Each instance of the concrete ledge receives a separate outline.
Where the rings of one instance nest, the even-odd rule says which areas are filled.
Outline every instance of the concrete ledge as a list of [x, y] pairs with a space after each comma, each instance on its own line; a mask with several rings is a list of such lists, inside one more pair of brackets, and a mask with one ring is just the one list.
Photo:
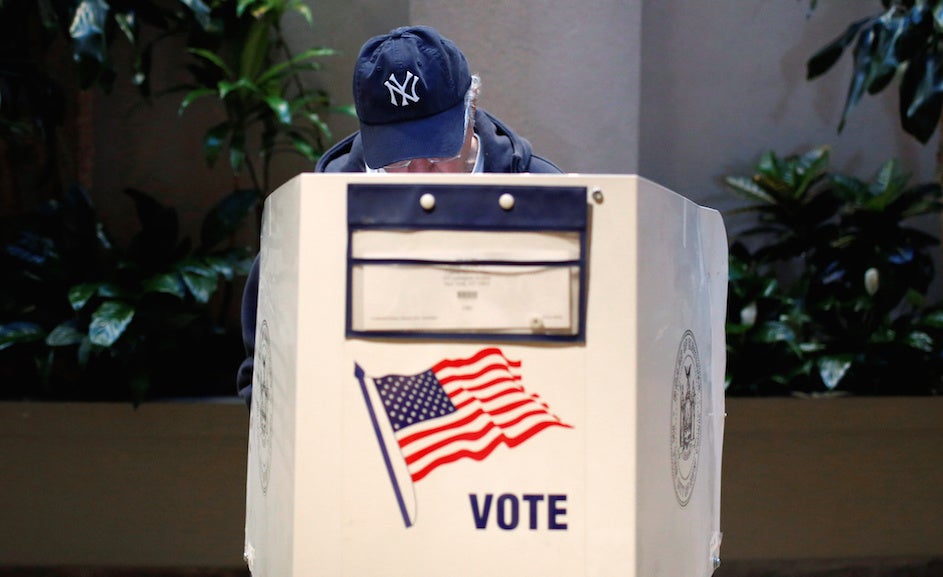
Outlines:
[[714, 573], [714, 577], [938, 577], [943, 576], [943, 557], [939, 558], [908, 559], [896, 558], [809, 560], [795, 560], [791, 561], [773, 560], [735, 561], [725, 563]]
[[[159, 403], [140, 406], [96, 404], [0, 403], [0, 461], [6, 465], [0, 477], [0, 575], [86, 577], [142, 576], [245, 577], [243, 557], [248, 411], [239, 403]], [[728, 399], [723, 464], [721, 527], [724, 534], [718, 577], [931, 577], [943, 577], [939, 559], [943, 559], [943, 493], [934, 481], [943, 478], [939, 441], [943, 436], [943, 398], [916, 398], [803, 400], [799, 399]], [[937, 560], [923, 568], [920, 560]], [[903, 558], [920, 562], [901, 565]], [[165, 568], [180, 567], [179, 574]]]
[[936, 480], [943, 479], [943, 461], [938, 443], [943, 436], [943, 397], [851, 397], [827, 399], [766, 398], [760, 399], [727, 398], [721, 504], [722, 561], [814, 559], [918, 559], [943, 558], [943, 495]]
[[[714, 573], [715, 577], [943, 577], [943, 558], [918, 559], [884, 558], [866, 559], [801, 560], [787, 561], [772, 560], [736, 561], [725, 563]], [[167, 568], [95, 567], [0, 567], [0, 577], [252, 577], [247, 569], [223, 568], [185, 568], [171, 567]]]
[[0, 403], [0, 463], [4, 464], [0, 480], [0, 565], [23, 567], [244, 567], [243, 553], [248, 412], [242, 403], [153, 403], [134, 408], [130, 404], [84, 403]]

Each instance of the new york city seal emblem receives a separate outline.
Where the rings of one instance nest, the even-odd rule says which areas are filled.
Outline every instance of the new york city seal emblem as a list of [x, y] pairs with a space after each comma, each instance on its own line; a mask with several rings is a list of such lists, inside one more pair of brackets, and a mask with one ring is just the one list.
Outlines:
[[682, 337], [677, 356], [674, 377], [671, 411], [671, 460], [672, 476], [676, 498], [682, 507], [687, 505], [692, 495], [697, 474], [702, 422], [701, 413], [702, 375], [700, 361], [693, 331], [687, 330]]
[[259, 364], [255, 369], [255, 382], [253, 386], [253, 404], [257, 406], [258, 418], [255, 424], [258, 444], [257, 451], [259, 462], [259, 475], [263, 494], [267, 493], [268, 484], [270, 475], [272, 447], [272, 373], [270, 357], [271, 352], [270, 347], [268, 322], [263, 321], [260, 329], [257, 360]]

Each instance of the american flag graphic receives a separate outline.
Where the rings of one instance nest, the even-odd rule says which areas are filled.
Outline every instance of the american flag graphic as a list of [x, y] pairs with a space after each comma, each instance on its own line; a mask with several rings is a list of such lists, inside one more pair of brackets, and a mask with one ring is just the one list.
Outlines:
[[[360, 367], [356, 369], [372, 418], [377, 419], [366, 387], [369, 381], [375, 389], [383, 411], [376, 411], [387, 416], [412, 483], [418, 482], [440, 466], [462, 459], [483, 460], [502, 444], [512, 449], [549, 427], [573, 428], [553, 413], [538, 395], [526, 391], [521, 384], [520, 361], [509, 360], [499, 348], [484, 348], [469, 358], [441, 360], [424, 372], [411, 375], [391, 375], [367, 378]], [[384, 447], [376, 421], [374, 422], [380, 444]], [[389, 468], [391, 456], [383, 451]], [[404, 513], [408, 526], [410, 521]]]
[[408, 376], [393, 375], [375, 378], [374, 382], [414, 483], [419, 481], [440, 466], [464, 458], [483, 460], [499, 446], [516, 447], [546, 428], [556, 426], [570, 428], [535, 394], [528, 393], [521, 385], [520, 362], [507, 359], [499, 348], [486, 348], [469, 358], [443, 360], [425, 372]]

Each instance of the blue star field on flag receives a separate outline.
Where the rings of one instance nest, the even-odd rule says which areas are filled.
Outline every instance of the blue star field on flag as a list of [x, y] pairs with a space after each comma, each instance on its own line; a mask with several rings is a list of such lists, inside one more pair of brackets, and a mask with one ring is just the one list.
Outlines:
[[395, 432], [416, 423], [448, 415], [455, 412], [456, 408], [431, 369], [418, 374], [406, 376], [392, 375], [375, 378], [376, 387]]

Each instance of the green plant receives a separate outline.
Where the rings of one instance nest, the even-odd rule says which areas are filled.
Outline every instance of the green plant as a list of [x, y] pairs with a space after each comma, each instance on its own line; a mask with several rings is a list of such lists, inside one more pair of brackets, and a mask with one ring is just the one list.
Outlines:
[[[853, 70], [838, 131], [843, 128], [850, 113], [864, 94], [878, 94], [898, 79], [898, 100], [900, 124], [905, 131], [922, 143], [927, 143], [940, 123], [943, 106], [943, 0], [879, 0], [883, 10], [876, 14], [853, 22], [844, 31], [814, 54], [807, 62], [807, 78], [811, 80], [822, 76], [840, 60], [845, 50], [853, 44]], [[815, 10], [818, 1], [810, 0], [810, 12]], [[943, 165], [937, 165], [938, 172], [943, 171]], [[942, 147], [938, 157], [943, 158]], [[943, 179], [943, 172], [937, 177]]]
[[729, 188], [752, 203], [734, 212], [754, 214], [757, 220], [733, 236], [730, 253], [730, 285], [728, 305], [728, 394], [750, 395], [841, 392], [857, 394], [932, 394], [943, 392], [943, 314], [939, 306], [926, 301], [934, 270], [929, 250], [938, 243], [937, 238], [911, 225], [914, 218], [941, 211], [939, 184], [911, 185], [896, 161], [887, 161], [869, 183], [847, 175], [828, 172], [830, 149], [823, 147], [783, 159], [770, 152], [762, 156], [751, 177], [727, 177]]
[[193, 250], [188, 239], [180, 239], [176, 212], [138, 190], [125, 191], [133, 201], [141, 227], [124, 251], [112, 242], [84, 190], [73, 186], [60, 201], [51, 202], [32, 215], [4, 222], [4, 249], [0, 264], [8, 272], [0, 292], [0, 310], [5, 318], [17, 319], [0, 326], [0, 379], [3, 398], [28, 398], [141, 401], [151, 396], [193, 396], [187, 389], [197, 379], [202, 394], [231, 394], [232, 367], [239, 363], [240, 342], [236, 331], [228, 330], [225, 311], [234, 279], [246, 273], [252, 257], [245, 248], [218, 248], [240, 224], [248, 207], [256, 201], [251, 193], [228, 197], [205, 216], [201, 243]]
[[[184, 93], [178, 110], [182, 115], [195, 100], [214, 96], [222, 106], [226, 120], [209, 129], [203, 138], [206, 161], [212, 166], [225, 150], [235, 176], [247, 170], [254, 189], [262, 195], [269, 190], [268, 173], [273, 156], [282, 152], [298, 153], [314, 163], [332, 136], [322, 115], [331, 111], [353, 114], [351, 106], [332, 107], [327, 92], [306, 88], [305, 75], [321, 69], [320, 59], [336, 53], [328, 47], [312, 47], [294, 55], [283, 33], [282, 22], [292, 12], [313, 25], [311, 12], [304, 0], [110, 0], [4, 0], [0, 5], [4, 20], [4, 45], [0, 77], [14, 89], [5, 98], [58, 94], [67, 89], [53, 79], [60, 71], [43, 60], [52, 52], [53, 59], [72, 58], [76, 85], [84, 89], [96, 86], [110, 92], [118, 74], [112, 54], [120, 46], [132, 53], [128, 78], [146, 99], [155, 93], [151, 75], [152, 58], [160, 44], [184, 38], [180, 63], [190, 71], [192, 82], [164, 88], [160, 93]], [[52, 125], [46, 117], [38, 126], [39, 115], [52, 114], [59, 123], [65, 111], [62, 102], [50, 109], [46, 100], [19, 112], [20, 128], [46, 130]], [[263, 169], [257, 169], [248, 151], [257, 150]]]
[[[236, 246], [233, 235], [269, 191], [269, 167], [274, 156], [290, 152], [314, 162], [331, 137], [322, 115], [333, 110], [327, 93], [306, 88], [305, 75], [321, 68], [318, 59], [333, 53], [329, 48], [312, 48], [293, 55], [282, 32], [282, 19], [294, 13], [311, 23], [310, 10], [299, 0], [0, 0], [0, 178], [2, 265], [8, 272], [0, 294], [0, 397], [108, 400], [233, 393], [234, 372], [243, 353], [233, 302], [255, 247]], [[71, 154], [82, 92], [95, 88], [109, 92], [124, 73], [145, 100], [178, 94], [182, 116], [196, 99], [212, 96], [226, 118], [204, 135], [206, 163], [212, 165], [226, 151], [233, 176], [232, 190], [205, 214], [198, 244], [180, 237], [176, 212], [143, 191], [125, 190], [136, 210], [141, 228], [123, 248], [112, 240], [80, 182], [78, 160]], [[163, 42], [173, 49], [159, 52], [190, 72], [191, 81], [180, 86], [158, 87], [151, 75], [151, 62]], [[117, 62], [130, 61], [127, 72]]]
[[[312, 24], [312, 17], [308, 6], [301, 0], [240, 0], [236, 2], [217, 3], [220, 26], [203, 29], [191, 39], [187, 50], [197, 58], [190, 68], [194, 82], [175, 88], [187, 91], [180, 105], [181, 115], [195, 101], [202, 98], [216, 98], [223, 106], [227, 119], [208, 129], [203, 140], [206, 162], [211, 165], [228, 149], [229, 164], [235, 173], [246, 169], [256, 190], [268, 192], [271, 160], [279, 151], [299, 154], [314, 164], [332, 135], [321, 114], [330, 110], [353, 115], [352, 107], [332, 107], [326, 91], [306, 89], [303, 74], [321, 70], [320, 58], [334, 55], [334, 50], [323, 47], [313, 47], [296, 54], [292, 52], [282, 30], [282, 22], [287, 12], [295, 11]], [[258, 151], [263, 169], [257, 170], [248, 153], [250, 136], [259, 132]]]

